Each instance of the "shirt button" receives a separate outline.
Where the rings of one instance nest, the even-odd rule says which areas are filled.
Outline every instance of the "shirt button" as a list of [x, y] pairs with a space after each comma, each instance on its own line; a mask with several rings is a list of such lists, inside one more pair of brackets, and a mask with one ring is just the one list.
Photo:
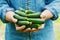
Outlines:
[[30, 5], [26, 4], [26, 8], [28, 11], [29, 7], [29, 6]]
[[29, 10], [30, 9], [29, 4], [30, 6], [30, 1], [28, 0], [26, 0], [26, 9]]

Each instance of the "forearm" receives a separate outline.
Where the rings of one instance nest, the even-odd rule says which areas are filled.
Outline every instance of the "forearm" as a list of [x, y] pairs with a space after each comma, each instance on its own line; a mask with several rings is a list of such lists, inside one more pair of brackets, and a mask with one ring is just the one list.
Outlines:
[[0, 0], [0, 14], [1, 16], [0, 17], [3, 22], [6, 22], [6, 20], [5, 18], [7, 17], [5, 16], [7, 11], [15, 10], [13, 8], [9, 7], [8, 3], [4, 0]]
[[55, 0], [49, 4], [46, 6], [45, 5], [45, 9], [47, 9], [51, 11], [53, 15], [54, 15], [52, 19], [55, 20], [58, 18], [58, 14], [60, 11], [60, 0]]

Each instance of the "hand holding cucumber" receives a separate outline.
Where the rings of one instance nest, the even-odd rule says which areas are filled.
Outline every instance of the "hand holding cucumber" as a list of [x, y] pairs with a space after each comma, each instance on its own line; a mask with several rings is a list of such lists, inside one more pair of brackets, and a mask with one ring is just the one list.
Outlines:
[[[21, 32], [35, 32], [39, 30], [44, 28], [44, 24], [45, 20], [46, 20], [53, 17], [52, 13], [48, 10], [43, 11], [41, 14], [39, 12], [35, 12], [31, 10], [25, 10], [21, 8], [21, 9], [14, 12], [12, 11], [7, 12], [6, 15], [6, 20], [10, 22], [14, 22], [16, 27], [16, 31], [17, 30]], [[27, 24], [28, 26], [26, 26]], [[40, 17], [39, 18], [39, 16], [40, 16]], [[20, 25], [20, 26], [19, 27], [19, 25]], [[31, 26], [29, 26], [29, 25], [30, 25]]]
[[40, 30], [44, 29], [45, 24], [40, 25], [36, 30], [36, 28], [32, 28], [31, 32], [36, 32]]
[[40, 16], [41, 18], [46, 20], [52, 18], [53, 16], [52, 12], [48, 11], [50, 10], [46, 10], [42, 12]]
[[6, 16], [5, 16], [7, 21], [16, 23], [17, 22], [17, 18], [16, 20], [13, 16], [15, 13], [12, 11], [8, 11], [7, 13], [6, 11]]
[[[21, 28], [23, 31], [21, 32], [31, 32], [38, 31], [40, 29], [44, 29], [40, 26], [42, 26], [43, 23], [44, 25], [45, 20], [44, 19], [40, 19], [40, 14], [41, 16], [40, 12], [36, 12], [31, 10], [25, 10], [21, 8], [20, 9], [15, 11], [15, 15], [13, 17], [19, 21], [15, 24], [17, 24], [19, 26], [21, 27], [19, 27], [17, 27], [17, 31], [19, 28]], [[25, 25], [26, 28], [24, 29], [22, 29], [21, 26], [22, 25]], [[20, 31], [20, 30], [19, 29], [19, 31]]]
[[[36, 32], [44, 28], [44, 24], [40, 25], [37, 29], [36, 28], [26, 28], [26, 26], [25, 25], [23, 25], [19, 27], [17, 24], [14, 25], [16, 26], [16, 30], [20, 32]], [[26, 29], [25, 28], [26, 28]]]
[[[11, 11], [7, 12], [7, 14], [6, 14], [6, 19], [7, 21], [16, 23], [19, 20], [19, 22], [17, 23], [22, 24], [22, 26], [19, 26], [17, 24], [14, 25], [16, 26], [16, 30], [18, 30], [21, 31], [21, 30], [24, 30], [22, 32], [29, 32], [30, 31], [30, 32], [33, 32], [39, 30], [39, 26], [38, 25], [36, 26], [36, 25], [35, 26], [34, 25], [31, 28], [28, 26], [28, 28], [26, 28], [26, 24], [30, 24], [32, 22], [36, 24], [37, 23], [37, 24], [39, 24], [40, 21], [41, 23], [45, 23], [39, 19], [37, 20], [34, 18], [34, 15], [36, 15], [36, 18], [40, 16], [37, 16], [37, 15], [39, 15], [39, 13], [36, 14], [30, 14], [31, 13], [31, 11], [28, 12], [29, 16], [27, 16], [25, 17], [25, 14], [22, 13], [25, 13], [25, 12], [21, 12], [22, 14], [18, 14], [16, 13], [17, 11], [16, 12]], [[18, 13], [21, 13], [18, 11]], [[15, 18], [13, 17], [15, 15]], [[31, 18], [30, 15], [32, 16]], [[15, 15], [15, 13], [17, 14]], [[25, 27], [23, 25], [25, 25]], [[32, 12], [33, 13], [33, 12]], [[35, 12], [34, 12], [35, 13]], [[32, 18], [33, 17], [33, 18]], [[36, 23], [35, 22], [36, 22]], [[18, 26], [18, 27], [17, 27]], [[26, 28], [26, 29], [25, 28]]]
[[[20, 27], [16, 24], [15, 23], [16, 30], [20, 31], [21, 32], [35, 32], [39, 30], [40, 29], [42, 28], [35, 29], [37, 28], [31, 28], [33, 29], [29, 28], [25, 29], [27, 27], [24, 25], [20, 26]], [[8, 13], [7, 11], [6, 18], [7, 21], [16, 23], [17, 22], [17, 18], [16, 20], [13, 16], [15, 13], [13, 11], [9, 11]], [[10, 15], [9, 16], [9, 14], [10, 14]]]

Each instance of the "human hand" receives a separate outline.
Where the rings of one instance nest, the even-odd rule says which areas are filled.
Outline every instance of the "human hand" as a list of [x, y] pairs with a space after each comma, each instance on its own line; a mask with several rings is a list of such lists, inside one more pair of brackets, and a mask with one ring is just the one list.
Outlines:
[[26, 28], [26, 26], [24, 25], [20, 26], [20, 27], [16, 24], [15, 23], [16, 29], [17, 31], [22, 32], [36, 32], [43, 29], [44, 28], [44, 24], [40, 25], [40, 27], [36, 28]]
[[32, 27], [31, 32], [36, 32], [45, 28], [44, 27], [45, 24], [41, 24], [38, 28], [33, 28]]
[[26, 26], [25, 25], [19, 26], [16, 24], [15, 23], [16, 29], [17, 31], [22, 32], [30, 32], [31, 30], [31, 28], [26, 28]]
[[53, 16], [52, 12], [49, 11], [51, 10], [46, 10], [42, 12], [40, 16], [41, 18], [46, 20], [52, 18]]
[[18, 20], [13, 17], [15, 13], [13, 11], [9, 11], [5, 14], [7, 15], [5, 16], [7, 21], [15, 23], [18, 22], [16, 21]]
[[36, 29], [37, 28], [31, 28], [33, 29], [29, 28], [25, 28], [27, 27], [24, 25], [20, 26], [20, 27], [16, 24], [17, 20], [17, 18], [16, 20], [13, 16], [15, 13], [12, 11], [10, 11], [6, 13], [6, 20], [10, 22], [14, 22], [15, 24], [16, 30], [22, 32], [37, 32], [39, 30], [44, 28], [44, 25], [42, 25]]
[[[17, 23], [17, 19], [16, 19], [13, 17], [15, 13], [12, 11], [8, 11], [6, 14], [6, 20], [10, 22], [13, 22], [15, 24], [16, 30], [23, 32], [22, 30], [26, 28], [25, 27], [25, 25], [23, 25], [19, 27], [16, 23]], [[25, 29], [27, 30], [30, 30], [30, 28]]]

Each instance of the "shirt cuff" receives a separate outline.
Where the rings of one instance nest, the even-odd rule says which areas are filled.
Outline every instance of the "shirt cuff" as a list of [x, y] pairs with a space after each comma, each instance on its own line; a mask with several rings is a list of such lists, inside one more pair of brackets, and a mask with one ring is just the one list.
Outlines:
[[50, 19], [55, 20], [58, 18], [58, 13], [54, 8], [50, 7], [45, 7], [45, 9], [47, 9], [51, 11], [53, 15], [53, 18]]
[[14, 9], [12, 8], [5, 8], [4, 10], [3, 8], [2, 15], [2, 19], [0, 19], [4, 22], [2, 23], [6, 23], [9, 22], [5, 19], [6, 17], [6, 12], [10, 11], [14, 11]]

